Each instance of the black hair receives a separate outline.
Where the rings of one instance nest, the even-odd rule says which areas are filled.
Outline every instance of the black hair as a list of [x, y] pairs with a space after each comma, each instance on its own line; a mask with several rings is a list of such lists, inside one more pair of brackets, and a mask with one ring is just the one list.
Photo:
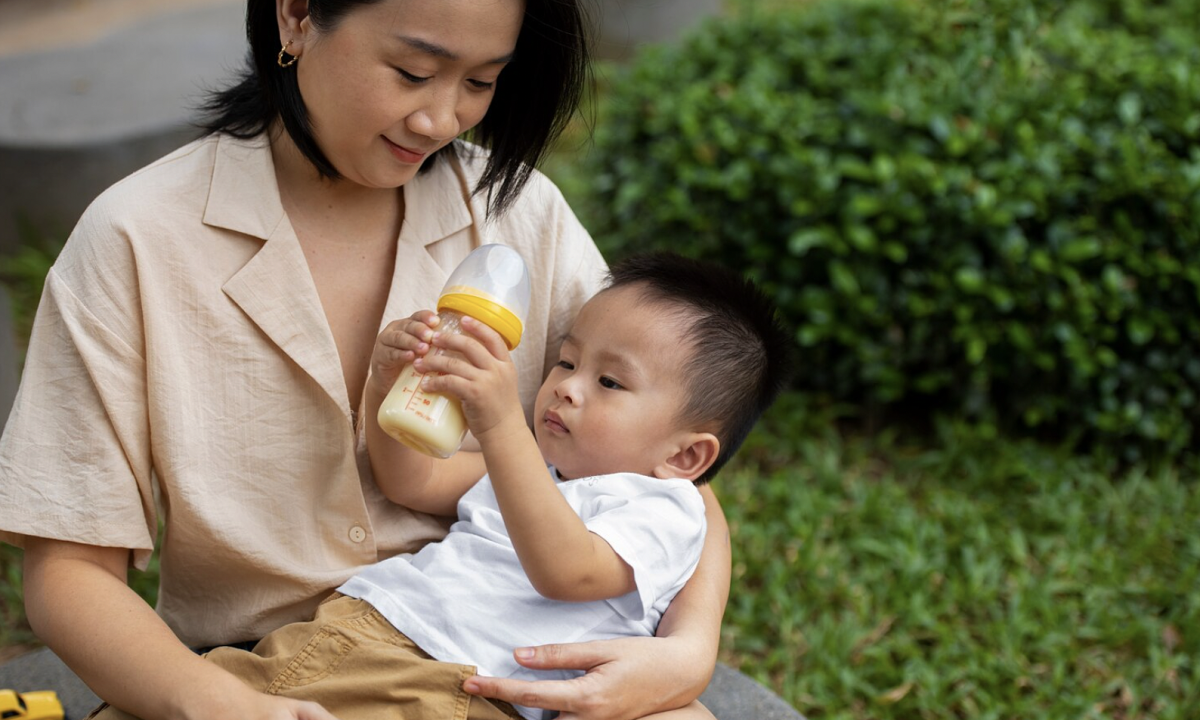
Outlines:
[[691, 358], [679, 372], [684, 376], [689, 398], [677, 416], [685, 424], [713, 428], [721, 446], [717, 459], [696, 481], [697, 485], [709, 481], [738, 449], [757, 420], [785, 388], [791, 375], [792, 339], [772, 302], [755, 284], [738, 273], [715, 263], [698, 261], [670, 253], [636, 255], [612, 266], [605, 290], [632, 286], [647, 302], [659, 302], [678, 309], [686, 328], [682, 336], [692, 347]]
[[[474, 192], [488, 191], [489, 211], [499, 215], [510, 206], [554, 140], [560, 135], [578, 106], [589, 78], [589, 46], [582, 0], [527, 0], [514, 57], [497, 81], [495, 93], [485, 117], [470, 134], [470, 138], [491, 150], [487, 164]], [[247, 0], [246, 25], [250, 49], [241, 75], [232, 86], [210, 93], [202, 107], [203, 117], [198, 126], [208, 132], [224, 132], [239, 138], [251, 138], [267, 130], [278, 117], [301, 153], [312, 163], [322, 177], [336, 180], [341, 175], [317, 145], [294, 71], [278, 67], [276, 60], [280, 47], [274, 0]], [[309, 18], [318, 30], [329, 31], [358, 6], [377, 3], [382, 0], [308, 0]], [[455, 152], [455, 141], [427, 158], [420, 171], [428, 171], [444, 152]]]

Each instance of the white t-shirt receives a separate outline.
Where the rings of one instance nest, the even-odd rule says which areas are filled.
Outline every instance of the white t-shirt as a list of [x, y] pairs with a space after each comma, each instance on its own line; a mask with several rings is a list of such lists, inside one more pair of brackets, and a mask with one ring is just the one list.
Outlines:
[[[703, 501], [695, 485], [684, 479], [662, 480], [629, 472], [558, 482], [557, 487], [592, 532], [603, 538], [634, 571], [636, 590], [616, 598], [586, 602], [563, 602], [544, 598], [532, 586], [520, 564], [500, 513], [490, 478], [486, 476], [459, 500], [457, 521], [444, 540], [426, 546], [414, 555], [390, 558], [365, 569], [338, 588], [341, 593], [370, 602], [393, 625], [437, 660], [477, 666], [482, 675], [534, 680], [571, 678], [583, 673], [569, 670], [540, 671], [523, 668], [512, 659], [513, 648], [551, 643], [581, 642], [619, 637], [653, 635], [662, 614], [696, 568], [706, 529]], [[538, 709], [517, 708], [528, 718], [541, 717]]]

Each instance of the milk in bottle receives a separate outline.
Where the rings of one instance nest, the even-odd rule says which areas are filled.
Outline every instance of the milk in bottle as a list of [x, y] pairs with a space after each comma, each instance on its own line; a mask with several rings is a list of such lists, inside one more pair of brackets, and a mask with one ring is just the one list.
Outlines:
[[[524, 261], [516, 251], [504, 245], [488, 244], [473, 250], [450, 275], [437, 302], [440, 321], [436, 331], [443, 333], [460, 333], [462, 315], [468, 315], [492, 327], [503, 337], [510, 350], [519, 344], [530, 299], [530, 281]], [[420, 383], [423, 376], [410, 364], [404, 368], [380, 408], [377, 421], [388, 435], [420, 452], [439, 458], [449, 457], [459, 449], [467, 429], [460, 404], [451, 396], [421, 390]], [[444, 349], [434, 348], [429, 353], [445, 353]]]

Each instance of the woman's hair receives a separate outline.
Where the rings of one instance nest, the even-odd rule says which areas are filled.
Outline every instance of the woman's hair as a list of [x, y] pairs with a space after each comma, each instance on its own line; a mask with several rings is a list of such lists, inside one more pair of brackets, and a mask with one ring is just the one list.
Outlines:
[[[536, 166], [575, 113], [588, 79], [589, 59], [585, 17], [580, 0], [525, 0], [525, 12], [514, 55], [497, 83], [492, 102], [483, 120], [469, 133], [472, 140], [490, 149], [487, 165], [474, 192], [488, 191], [490, 212], [499, 214], [510, 206]], [[232, 86], [211, 93], [201, 109], [205, 116], [198, 125], [207, 132], [224, 132], [240, 138], [251, 138], [267, 130], [278, 117], [300, 151], [313, 164], [321, 176], [335, 180], [341, 176], [317, 144], [298, 85], [296, 72], [278, 67], [276, 59], [280, 49], [275, 0], [248, 0], [246, 22], [250, 51], [240, 78]], [[328, 32], [358, 7], [382, 0], [308, 0], [309, 18], [318, 30]], [[420, 171], [429, 170], [445, 151], [455, 152], [454, 142], [427, 158]]]

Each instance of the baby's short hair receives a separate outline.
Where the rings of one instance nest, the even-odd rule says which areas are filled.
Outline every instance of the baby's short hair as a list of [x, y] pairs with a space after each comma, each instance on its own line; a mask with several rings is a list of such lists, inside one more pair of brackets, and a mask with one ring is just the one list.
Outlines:
[[606, 289], [634, 287], [648, 302], [660, 303], [678, 311], [678, 320], [685, 325], [683, 337], [692, 344], [691, 360], [681, 370], [689, 398], [677, 414], [680, 422], [713, 432], [721, 443], [718, 458], [695, 482], [708, 482], [741, 445], [754, 424], [784, 388], [790, 375], [791, 336], [777, 316], [776, 307], [755, 284], [738, 273], [714, 263], [696, 261], [669, 252], [635, 255], [612, 266]]

